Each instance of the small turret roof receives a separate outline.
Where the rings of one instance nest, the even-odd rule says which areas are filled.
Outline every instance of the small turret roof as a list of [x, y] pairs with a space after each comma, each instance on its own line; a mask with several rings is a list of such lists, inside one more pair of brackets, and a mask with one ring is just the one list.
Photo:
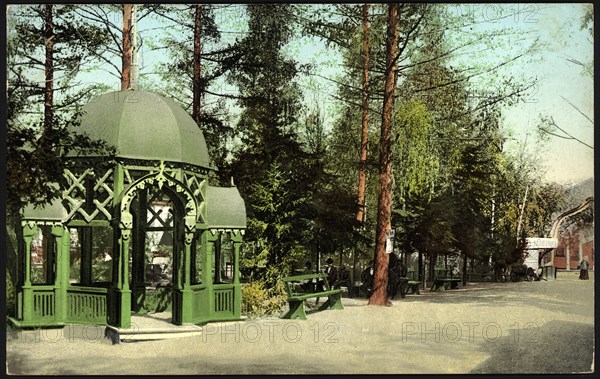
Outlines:
[[217, 187], [209, 186], [207, 189], [207, 221], [209, 228], [238, 229], [246, 229], [246, 210], [244, 201], [236, 187]]

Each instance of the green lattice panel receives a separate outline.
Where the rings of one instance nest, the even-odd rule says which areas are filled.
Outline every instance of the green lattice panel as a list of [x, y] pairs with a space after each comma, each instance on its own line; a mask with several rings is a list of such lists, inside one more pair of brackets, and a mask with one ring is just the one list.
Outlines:
[[183, 181], [186, 186], [192, 191], [198, 205], [199, 212], [200, 218], [199, 222], [205, 223], [206, 217], [206, 205], [205, 207], [206, 191], [208, 184], [206, 178], [190, 172], [185, 171], [183, 177]]
[[[94, 220], [111, 220], [112, 216], [110, 209], [114, 195], [112, 188], [113, 172], [112, 168], [107, 169], [101, 176], [96, 175], [93, 169], [89, 168], [79, 173], [66, 169], [63, 174], [67, 182], [67, 187], [63, 192], [64, 203], [68, 213], [67, 219], [77, 218], [81, 218], [87, 222]], [[88, 191], [92, 192], [94, 208], [89, 214], [84, 208]], [[87, 183], [90, 178], [92, 179], [92, 187]]]

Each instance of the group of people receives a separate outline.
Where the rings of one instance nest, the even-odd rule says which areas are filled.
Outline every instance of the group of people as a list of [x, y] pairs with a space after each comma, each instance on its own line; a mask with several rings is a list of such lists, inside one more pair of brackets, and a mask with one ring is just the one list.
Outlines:
[[[333, 264], [333, 259], [328, 257], [324, 271], [327, 275], [327, 279], [332, 288], [338, 287], [347, 280], [346, 270], [342, 265], [339, 270]], [[361, 279], [363, 282], [363, 288], [362, 289], [369, 297], [372, 291], [373, 267], [374, 262], [372, 259], [368, 266], [361, 275]], [[313, 279], [305, 281], [302, 285], [303, 289], [308, 292], [323, 291], [323, 281], [317, 281]], [[406, 275], [406, 268], [398, 261], [390, 262], [390, 272], [397, 275], [390, 275], [391, 278], [402, 277]], [[586, 256], [580, 263], [580, 274], [579, 279], [584, 280], [588, 280], [589, 276], [588, 272], [589, 268], [589, 263]], [[394, 280], [390, 280], [388, 292], [395, 294], [397, 289], [397, 284]], [[303, 274], [310, 274], [314, 273], [311, 262], [306, 262]], [[534, 273], [534, 280], [540, 280], [540, 273]]]

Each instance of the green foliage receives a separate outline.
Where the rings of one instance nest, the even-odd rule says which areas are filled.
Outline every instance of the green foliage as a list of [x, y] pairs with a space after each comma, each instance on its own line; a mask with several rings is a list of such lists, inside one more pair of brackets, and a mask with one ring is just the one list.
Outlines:
[[70, 268], [70, 274], [69, 276], [70, 280], [75, 280], [76, 284], [80, 281], [81, 271], [81, 263], [80, 259], [76, 259], [71, 263]]
[[306, 246], [308, 242], [304, 233], [309, 227], [311, 200], [317, 189], [317, 181], [322, 170], [314, 151], [309, 153], [301, 144], [297, 131], [300, 113], [300, 91], [294, 80], [298, 70], [297, 62], [281, 53], [282, 48], [292, 35], [290, 5], [251, 5], [247, 7], [249, 19], [249, 34], [238, 44], [242, 55], [239, 62], [229, 74], [229, 78], [240, 90], [239, 105], [244, 108], [237, 126], [243, 146], [234, 153], [234, 159], [224, 174], [235, 176], [237, 185], [248, 206], [248, 228], [246, 239], [251, 242], [252, 249], [245, 249], [243, 259], [245, 268], [255, 280], [260, 278], [268, 288], [275, 287], [278, 280], [289, 273], [292, 262], [307, 251]]
[[46, 273], [43, 267], [31, 267], [30, 279], [33, 284], [49, 284], [46, 275]]
[[564, 186], [554, 183], [540, 183], [532, 186], [526, 204], [524, 226], [525, 233], [529, 236], [547, 236], [552, 226], [552, 216], [556, 213], [564, 209], [564, 203], [566, 191]]
[[281, 312], [285, 308], [287, 298], [283, 284], [279, 282], [273, 287], [266, 286], [264, 281], [259, 280], [242, 285], [242, 313], [247, 316], [252, 317], [257, 317], [276, 314]]
[[396, 141], [393, 152], [394, 156], [394, 170], [395, 188], [401, 196], [401, 205], [405, 200], [402, 196], [420, 195], [431, 189], [439, 163], [431, 150], [431, 116], [425, 104], [415, 99], [401, 103], [397, 111], [395, 124], [396, 130]]
[[450, 252], [454, 247], [459, 237], [455, 237], [452, 228], [456, 221], [456, 209], [447, 194], [434, 198], [431, 202], [421, 197], [421, 202], [418, 203], [413, 200], [407, 210], [396, 209], [392, 217], [395, 225], [398, 225], [397, 230], [398, 234], [396, 240], [401, 249], [409, 252], [418, 251], [427, 254], [440, 254]]
[[14, 314], [16, 305], [16, 295], [17, 279], [19, 276], [18, 269], [18, 245], [22, 234], [21, 221], [19, 217], [14, 217], [7, 213], [5, 229], [6, 233], [5, 259], [6, 269], [6, 277], [7, 311], [12, 315]]
[[110, 282], [112, 279], [113, 262], [111, 260], [105, 261], [99, 257], [97, 257], [92, 261], [93, 273], [92, 282]]
[[580, 27], [582, 30], [585, 29], [591, 34], [589, 35], [593, 35], [594, 13], [594, 8], [592, 4], [585, 4], [584, 7], [586, 8], [584, 14], [581, 19], [581, 23]]
[[[54, 102], [53, 107], [55, 113], [72, 113], [79, 102], [85, 102], [105, 87], [100, 84], [88, 84], [83, 86], [73, 80], [77, 75], [93, 66], [94, 57], [104, 52], [110, 39], [110, 32], [104, 28], [89, 23], [77, 14], [82, 8], [78, 5], [53, 4], [52, 18], [53, 30], [53, 57], [52, 68], [54, 75]], [[18, 104], [21, 111], [26, 110], [25, 114], [20, 114], [20, 121], [25, 123], [29, 120], [36, 118], [40, 115], [30, 116], [41, 111], [46, 82], [38, 80], [39, 70], [45, 71], [45, 5], [21, 5], [11, 5], [7, 17], [10, 28], [8, 35], [8, 55], [7, 68], [9, 101], [14, 100], [14, 104]], [[9, 119], [18, 115], [14, 106], [9, 113]]]
[[8, 268], [6, 270], [6, 307], [8, 315], [15, 315], [16, 311], [16, 281], [12, 276]]
[[[307, 200], [289, 188], [290, 180], [284, 177], [278, 164], [273, 164], [266, 173], [264, 178], [256, 182], [251, 188], [252, 200], [250, 204], [251, 209], [249, 213], [247, 238], [254, 243], [255, 248], [251, 252], [250, 258], [246, 253], [243, 259], [252, 261], [257, 267], [254, 275], [263, 279], [267, 285], [273, 286], [283, 276], [288, 275], [291, 264], [304, 250], [298, 242], [302, 230], [303, 220], [299, 211]], [[258, 268], [259, 264], [264, 266]]]

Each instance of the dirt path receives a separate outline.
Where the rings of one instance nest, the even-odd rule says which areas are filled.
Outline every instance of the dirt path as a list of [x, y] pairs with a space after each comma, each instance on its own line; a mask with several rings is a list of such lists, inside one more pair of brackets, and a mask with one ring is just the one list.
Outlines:
[[87, 339], [57, 338], [57, 332], [47, 332], [41, 342], [9, 337], [7, 344], [7, 370], [14, 374], [63, 375], [160, 374], [309, 374], [384, 373], [404, 374], [419, 373], [550, 373], [590, 372], [593, 356], [594, 314], [593, 281], [579, 281], [574, 273], [559, 273], [559, 280], [553, 281], [469, 285], [467, 289], [408, 296], [394, 301], [393, 307], [367, 307], [365, 299], [344, 299], [345, 310], [311, 313], [306, 321], [271, 318], [234, 323], [208, 324], [202, 336], [114, 345], [91, 329]]

